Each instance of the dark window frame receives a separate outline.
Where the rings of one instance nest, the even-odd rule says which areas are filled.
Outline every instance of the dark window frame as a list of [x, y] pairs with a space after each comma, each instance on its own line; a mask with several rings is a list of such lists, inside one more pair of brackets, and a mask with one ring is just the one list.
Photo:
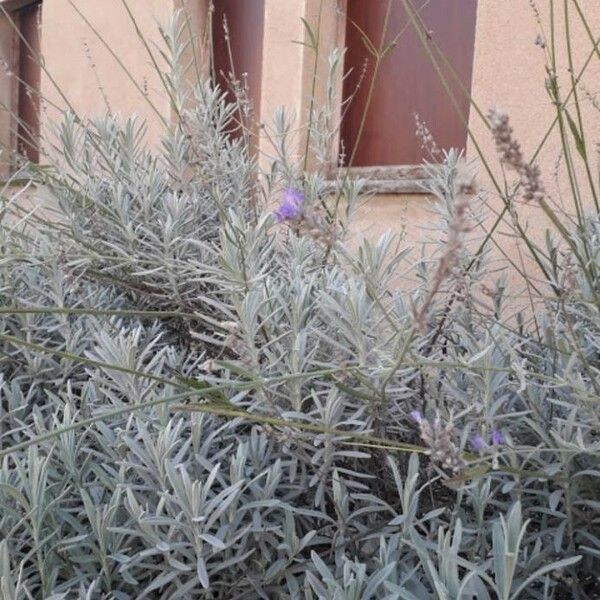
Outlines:
[[[402, 194], [427, 193], [425, 185], [427, 181], [425, 169], [421, 167], [422, 157], [417, 156], [412, 160], [395, 160], [394, 153], [386, 149], [392, 145], [383, 134], [379, 135], [380, 127], [371, 127], [370, 137], [380, 145], [378, 152], [371, 152], [365, 139], [364, 131], [356, 154], [358, 159], [348, 168], [351, 177], [368, 179], [367, 187], [372, 193], [389, 194]], [[370, 4], [365, 17], [365, 7], [358, 4], [366, 0], [343, 0], [343, 10], [347, 17], [344, 34], [344, 44], [347, 48], [346, 53], [345, 72], [351, 67], [355, 70], [354, 79], [358, 77], [361, 67], [353, 63], [366, 52], [357, 29], [350, 19], [363, 12], [363, 18], [368, 20], [371, 16], [374, 7]], [[470, 93], [473, 68], [476, 25], [477, 0], [473, 0], [471, 4], [464, 12], [466, 20], [464, 26], [468, 33], [466, 50], [460, 47], [457, 56], [459, 60], [459, 74], [463, 80], [462, 84]], [[413, 46], [409, 49], [416, 64], [408, 62], [395, 68], [407, 70], [423, 69], [423, 63], [433, 70], [429, 63], [429, 59], [417, 36], [400, 3], [398, 3], [396, 18], [405, 19], [413, 39], [405, 42]], [[347, 158], [352, 152], [352, 142], [357, 138], [358, 126], [355, 122], [349, 126], [348, 121], [349, 110], [346, 108], [340, 131], [340, 150], [344, 150]], [[463, 111], [463, 118], [468, 122], [470, 107], [470, 102], [458, 85], [452, 79], [452, 75], [443, 68], [446, 78], [450, 80], [453, 93]], [[454, 132], [446, 137], [457, 139], [457, 115], [440, 83], [439, 85], [445, 107], [454, 123]], [[356, 82], [352, 82], [352, 77], [346, 77], [341, 97], [344, 102], [348, 97]], [[384, 60], [412, 60], [405, 55], [400, 55], [399, 48], [394, 48]], [[414, 132], [416, 128], [411, 122], [409, 136], [412, 141], [414, 155], [420, 154], [416, 149], [419, 143]], [[390, 108], [389, 91], [387, 102], [385, 98], [386, 92], [379, 92], [384, 97], [382, 106], [386, 106], [387, 110], [381, 110], [380, 114], [393, 114]], [[468, 137], [466, 125], [462, 133], [464, 141], [459, 143], [466, 149]], [[369, 80], [366, 76], [362, 82], [363, 89], [368, 88]], [[389, 160], [379, 162], [378, 158], [385, 154], [389, 155]], [[462, 15], [462, 6], [454, 5], [456, 23], [456, 10]], [[413, 0], [412, 4], [417, 11], [420, 5], [419, 0]], [[396, 32], [388, 27], [388, 38], [392, 38]], [[378, 110], [377, 104], [372, 103], [370, 111]], [[368, 155], [368, 161], [361, 160], [361, 150], [363, 155]], [[382, 78], [375, 82], [375, 88], [381, 85]], [[354, 137], [348, 133], [354, 125]], [[379, 8], [388, 3], [381, 0]], [[427, 15], [423, 23], [427, 27]], [[337, 165], [333, 165], [333, 171], [337, 171]], [[463, 25], [459, 18], [459, 28]], [[371, 120], [378, 123], [377, 117]], [[452, 32], [450, 32], [450, 41], [452, 41]], [[374, 162], [368, 162], [374, 156]], [[355, 113], [361, 110], [354, 108]], [[347, 47], [353, 43], [352, 49]], [[433, 11], [436, 7], [429, 6]], [[356, 113], [353, 120], [357, 121]], [[417, 56], [418, 51], [423, 56]], [[447, 147], [456, 145], [452, 143]], [[429, 3], [422, 5], [427, 7]], [[380, 36], [381, 30], [377, 30]], [[437, 7], [438, 12], [442, 9]], [[399, 43], [403, 42], [401, 37]], [[454, 51], [456, 55], [456, 45]]]
[[[8, 13], [9, 26], [12, 30], [11, 53], [7, 60], [14, 75], [8, 77], [10, 104], [9, 130], [6, 138], [10, 144], [9, 151], [23, 156], [35, 163], [39, 163], [40, 117], [40, 98], [41, 68], [38, 55], [41, 49], [40, 25], [42, 0], [0, 0], [1, 15], [5, 17]], [[10, 175], [17, 167], [10, 158], [3, 168], [6, 175]]]
[[33, 163], [38, 163], [40, 156], [39, 142], [40, 138], [40, 99], [41, 69], [39, 61], [39, 54], [41, 50], [41, 19], [42, 1], [28, 3], [17, 10], [19, 21], [19, 72], [17, 110], [18, 120], [17, 151]]

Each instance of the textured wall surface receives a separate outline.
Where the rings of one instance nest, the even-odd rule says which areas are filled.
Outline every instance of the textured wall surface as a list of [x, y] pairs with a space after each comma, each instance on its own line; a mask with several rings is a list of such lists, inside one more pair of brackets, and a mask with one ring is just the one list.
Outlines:
[[[112, 51], [119, 56], [154, 107], [149, 104], [68, 0], [45, 0], [43, 11], [42, 50], [46, 66], [54, 81], [47, 75], [42, 75], [42, 93], [48, 99], [42, 121], [47, 124], [55, 115], [51, 103], [65, 104], [55, 86], [60, 88], [76, 110], [87, 115], [101, 114], [106, 108], [105, 95], [112, 109], [126, 115], [136, 113], [148, 121], [150, 140], [158, 140], [162, 126], [155, 111], [168, 120], [170, 116], [169, 103], [142, 44], [135, 33], [121, 0], [77, 0], [76, 6], [104, 38]], [[554, 109], [544, 89], [544, 51], [534, 42], [541, 29], [527, 0], [478, 0], [472, 85], [473, 98], [483, 112], [496, 105], [506, 111], [527, 157], [532, 155], [552, 124]], [[307, 39], [300, 18], [315, 24], [321, 0], [265, 0], [264, 33], [262, 44], [262, 88], [260, 94], [261, 120], [268, 123], [277, 107], [285, 106], [297, 115], [300, 123], [305, 122], [307, 101], [312, 85], [313, 54], [304, 46], [293, 42]], [[353, 230], [373, 238], [387, 229], [406, 230], [408, 242], [422, 240], [426, 235], [422, 227], [432, 221], [425, 196], [382, 195], [367, 199], [359, 210]], [[487, 195], [482, 209], [489, 227], [503, 207], [478, 155], [476, 142], [497, 178], [502, 183], [502, 172], [488, 129], [475, 110], [471, 109], [469, 124], [475, 140], [469, 141], [467, 154]], [[166, 23], [175, 6], [185, 6], [198, 37], [204, 25], [206, 0], [128, 0], [142, 33], [151, 42], [158, 39], [157, 23]], [[569, 206], [568, 179], [560, 156], [558, 130], [555, 126], [538, 158], [546, 188], [554, 201]], [[600, 59], [594, 55], [583, 73], [581, 89], [589, 152], [593, 157], [595, 179], [597, 174], [595, 143], [600, 139], [600, 112], [594, 105], [600, 79]], [[343, 12], [346, 0], [323, 0], [321, 51], [317, 95], [324, 93], [322, 82], [326, 70], [328, 50], [344, 43]], [[579, 72], [592, 53], [592, 45], [575, 9], [571, 8], [571, 35], [575, 72]], [[564, 8], [562, 2], [556, 2], [555, 20], [559, 76], [564, 94], [568, 92], [568, 65], [566, 53]], [[541, 240], [547, 222], [533, 205], [521, 208], [524, 226]], [[516, 264], [522, 264], [518, 244], [511, 239], [501, 237], [493, 255], [500, 259], [504, 253]], [[600, 33], [600, 3], [596, 0], [579, 0], [595, 34]], [[539, 0], [538, 4], [543, 31], [549, 35], [549, 2]], [[9, 54], [5, 35], [0, 21], [0, 51]], [[304, 142], [300, 133], [294, 141], [299, 152]], [[581, 197], [588, 203], [591, 195], [584, 185]], [[7, 92], [0, 72], [0, 95], [6, 96]], [[262, 138], [261, 151], [269, 153], [268, 142]]]
[[[43, 3], [43, 22], [42, 51], [49, 75], [42, 76], [42, 93], [47, 99], [43, 120], [46, 125], [57, 115], [50, 104], [66, 105], [59, 89], [78, 113], [90, 116], [102, 114], [106, 111], [107, 100], [111, 109], [125, 115], [136, 114], [147, 121], [150, 136], [156, 138], [161, 127], [157, 113], [168, 120], [170, 118], [168, 101], [146, 51], [136, 32], [121, 0], [78, 0], [72, 3], [67, 0], [50, 0]], [[127, 0], [141, 31], [151, 45], [159, 40], [157, 24], [166, 24], [173, 9], [172, 2], [167, 0]], [[116, 53], [134, 79], [135, 84], [110, 53]], [[91, 27], [97, 31], [111, 49], [106, 48]], [[75, 11], [74, 4], [91, 26]], [[145, 91], [146, 95], [139, 92], [136, 85]]]
[[[546, 76], [544, 50], [534, 42], [539, 34], [550, 37], [550, 2], [537, 2], [542, 30], [529, 3], [521, 0], [479, 0], [472, 89], [473, 99], [484, 113], [494, 106], [509, 114], [515, 137], [520, 141], [525, 157], [531, 159], [546, 135], [550, 132], [536, 160], [541, 170], [545, 187], [550, 196], [550, 202], [573, 213], [573, 207], [566, 169], [560, 148], [559, 128], [553, 124], [557, 112], [544, 88]], [[579, 90], [586, 133], [586, 141], [593, 168], [592, 176], [598, 186], [597, 143], [600, 139], [600, 110], [594, 107], [595, 97], [600, 91], [600, 58], [594, 55], [593, 45], [572, 3], [568, 2], [573, 71], [582, 78]], [[557, 56], [557, 71], [563, 100], [570, 91], [568, 55], [566, 41], [566, 23], [563, 2], [556, 2], [554, 15]], [[498, 181], [502, 185], [502, 173], [490, 134], [476, 111], [471, 109], [470, 126], [474, 137]], [[482, 188], [489, 190], [486, 212], [488, 226], [503, 207], [490, 177], [485, 175], [475, 144], [472, 140], [468, 147], [468, 155], [478, 166]], [[521, 203], [518, 208], [523, 227], [541, 244], [548, 222], [536, 204], [525, 205]], [[600, 32], [600, 3], [595, 0], [583, 0], [578, 3], [596, 37]], [[499, 238], [502, 248], [515, 262], [520, 263], [519, 249], [521, 245], [508, 238]], [[580, 171], [581, 195], [584, 205], [591, 206], [592, 197], [584, 175]], [[529, 270], [530, 264], [525, 253], [523, 262]], [[507, 172], [508, 181], [514, 180], [514, 174]], [[574, 107], [570, 102], [571, 115], [576, 118]], [[574, 153], [573, 137], [567, 132]], [[500, 232], [508, 229], [501, 225]]]

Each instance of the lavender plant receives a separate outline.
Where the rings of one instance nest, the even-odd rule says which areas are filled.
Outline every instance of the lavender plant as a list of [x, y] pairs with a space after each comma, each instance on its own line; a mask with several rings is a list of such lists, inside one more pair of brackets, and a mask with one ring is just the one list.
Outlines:
[[[342, 174], [332, 187], [320, 170], [309, 174], [289, 154], [290, 119], [282, 112], [274, 120], [278, 159], [269, 174], [261, 173], [247, 136], [230, 136], [237, 110], [209, 80], [187, 93], [179, 87], [182, 23], [164, 32], [172, 94], [182, 117], [156, 153], [145, 149], [143, 123], [111, 117], [91, 122], [65, 113], [52, 169], [31, 175], [53, 197], [54, 218], [22, 214], [4, 189], [0, 231], [0, 350], [0, 589], [3, 598], [170, 598], [443, 599], [592, 598], [599, 588], [598, 351], [597, 277], [598, 217], [594, 214], [539, 256], [548, 275], [546, 310], [536, 329], [506, 320], [501, 281], [492, 291], [493, 307], [480, 302], [475, 289], [486, 275], [484, 254], [465, 239], [479, 224], [479, 200], [460, 154], [445, 152], [441, 165], [428, 165], [441, 233], [431, 258], [416, 260], [396, 235], [359, 243], [355, 253], [347, 248], [345, 219], [338, 207], [357, 203], [361, 186]], [[492, 122], [509, 166], [517, 169], [533, 202], [545, 200], [539, 171], [526, 167], [504, 116]], [[317, 106], [310, 139], [322, 156], [336, 124]], [[415, 290], [393, 285], [410, 264], [418, 275]], [[589, 258], [572, 261], [563, 244]], [[334, 74], [339, 68], [338, 52], [330, 60]]]

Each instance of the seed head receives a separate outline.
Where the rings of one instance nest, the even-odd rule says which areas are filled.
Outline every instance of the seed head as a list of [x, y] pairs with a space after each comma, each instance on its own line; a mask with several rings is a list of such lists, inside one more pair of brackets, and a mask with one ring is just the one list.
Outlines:
[[488, 115], [492, 129], [492, 134], [496, 144], [496, 148], [503, 162], [510, 168], [517, 172], [523, 189], [523, 199], [527, 201], [538, 201], [544, 198], [545, 192], [541, 177], [541, 173], [538, 166], [527, 162], [524, 158], [519, 142], [513, 138], [513, 130], [509, 123], [508, 115], [496, 109], [491, 109]]

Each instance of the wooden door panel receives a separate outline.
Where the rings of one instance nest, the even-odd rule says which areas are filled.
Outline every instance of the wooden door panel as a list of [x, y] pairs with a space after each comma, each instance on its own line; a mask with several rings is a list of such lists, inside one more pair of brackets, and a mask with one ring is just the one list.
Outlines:
[[[213, 43], [215, 71], [218, 82], [227, 90], [227, 75], [231, 70], [232, 61], [236, 78], [241, 81], [243, 72], [247, 74], [247, 81], [249, 96], [253, 106], [255, 115], [259, 115], [260, 103], [262, 64], [262, 48], [264, 17], [264, 0], [216, 0], [213, 18]], [[226, 16], [229, 33], [229, 44], [233, 61], [230, 60], [228, 43], [224, 35], [223, 22]]]
[[[464, 148], [466, 141], [466, 128], [452, 106], [416, 33], [410, 23], [400, 0], [393, 0], [386, 41], [391, 41], [398, 33], [402, 33], [395, 47], [383, 61], [375, 84], [373, 97], [353, 165], [360, 166], [418, 164], [426, 157], [415, 134], [414, 112], [418, 114], [428, 127], [440, 148]], [[346, 38], [346, 71], [353, 69], [344, 84], [344, 98], [357, 91], [355, 97], [349, 107], [342, 124], [341, 136], [345, 153], [349, 157], [355, 145], [373, 71], [373, 60], [369, 55], [354, 22], [365, 32], [374, 45], [378, 46], [381, 38], [388, 0], [348, 0], [348, 14]], [[476, 0], [411, 0], [430, 33], [431, 38], [439, 47], [455, 70], [466, 90], [470, 92], [475, 30]], [[444, 69], [464, 118], [468, 120], [469, 100]], [[365, 63], [367, 67], [357, 92], [358, 86]]]
[[19, 24], [19, 29], [22, 37], [19, 37], [19, 63], [18, 116], [19, 120], [18, 129], [18, 151], [36, 164], [39, 160], [40, 106], [39, 96], [41, 79], [40, 50], [41, 13], [42, 5], [38, 3], [19, 10], [16, 20]]

